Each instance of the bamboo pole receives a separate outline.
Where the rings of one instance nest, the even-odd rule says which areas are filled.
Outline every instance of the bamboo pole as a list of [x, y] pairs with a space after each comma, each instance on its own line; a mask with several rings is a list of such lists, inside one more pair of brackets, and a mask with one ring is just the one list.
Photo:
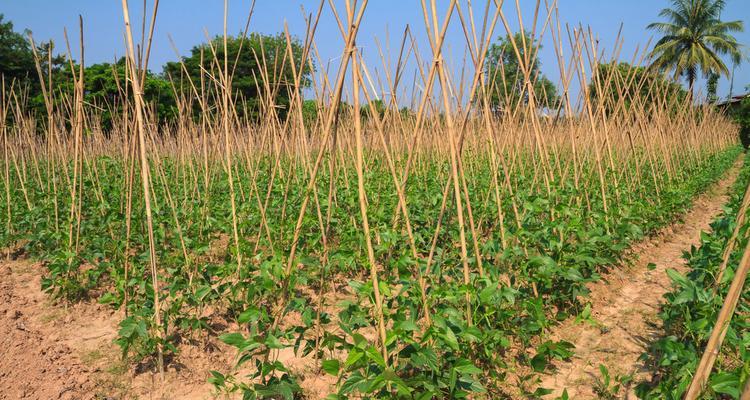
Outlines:
[[[135, 105], [142, 187], [143, 191], [149, 246], [149, 256], [154, 296], [154, 315], [158, 338], [163, 341], [160, 301], [160, 293], [153, 227], [153, 222], [151, 204], [151, 193], [149, 173], [149, 165], [145, 139], [146, 131], [144, 112], [143, 87], [135, 66], [135, 54], [129, 13], [128, 0], [122, 0], [123, 15], [126, 31], [128, 58], [131, 68], [131, 83], [135, 101]], [[162, 380], [164, 373], [164, 365], [162, 344], [157, 344], [157, 366]]]
[[750, 241], [748, 241], [723, 304], [713, 328], [709, 339], [689, 387], [685, 395], [685, 400], [693, 400], [698, 398], [704, 389], [712, 370], [715, 361], [720, 351], [721, 346], [728, 329], [737, 304], [742, 294], [742, 290], [746, 279], [750, 270]]

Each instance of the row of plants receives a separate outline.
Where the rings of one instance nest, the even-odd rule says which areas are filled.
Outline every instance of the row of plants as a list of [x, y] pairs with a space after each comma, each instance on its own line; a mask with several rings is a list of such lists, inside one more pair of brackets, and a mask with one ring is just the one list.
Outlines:
[[[511, 185], [500, 189], [502, 204], [495, 203], [493, 182], [504, 172], [480, 154], [466, 160], [466, 183], [477, 228], [478, 252], [470, 252], [471, 275], [463, 280], [456, 210], [447, 209], [440, 221], [442, 192], [449, 172], [440, 156], [421, 158], [405, 189], [418, 257], [414, 258], [406, 231], [392, 222], [399, 199], [384, 161], [376, 153], [368, 160], [367, 183], [370, 225], [376, 233], [373, 252], [379, 265], [378, 296], [382, 296], [382, 310], [375, 309], [375, 288], [366, 268], [367, 254], [358, 218], [357, 187], [353, 165], [338, 166], [332, 177], [323, 169], [315, 188], [321, 194], [304, 214], [296, 261], [290, 272], [286, 260], [305, 191], [306, 164], [294, 159], [261, 158], [250, 168], [250, 163], [237, 159], [233, 177], [238, 199], [239, 259], [231, 240], [219, 245], [219, 257], [211, 257], [219, 242], [233, 234], [227, 171], [219, 163], [201, 171], [202, 160], [169, 158], [153, 161], [154, 228], [160, 272], [161, 325], [156, 325], [147, 231], [141, 219], [133, 219], [128, 230], [128, 202], [136, 215], [145, 207], [135, 184], [129, 192], [127, 161], [116, 157], [95, 157], [82, 163], [76, 208], [80, 213], [80, 226], [68, 215], [72, 198], [68, 182], [74, 166], [30, 160], [6, 166], [24, 184], [7, 187], [10, 195], [0, 194], [13, 219], [3, 226], [1, 246], [24, 243], [25, 250], [48, 265], [43, 287], [56, 296], [72, 301], [92, 296], [114, 308], [126, 307], [117, 342], [131, 362], [151, 362], [157, 350], [177, 353], [177, 337], [189, 335], [217, 336], [239, 351], [238, 367], [253, 370], [249, 377], [216, 370], [210, 379], [222, 391], [242, 391], [249, 399], [275, 395], [292, 398], [301, 392], [297, 378], [273, 355], [291, 347], [300, 356], [312, 355], [320, 360], [321, 371], [337, 377], [336, 393], [331, 398], [461, 398], [489, 391], [490, 398], [504, 390], [497, 383], [505, 379], [513, 347], [535, 351], [521, 351], [518, 357], [536, 370], [545, 370], [548, 360], [572, 355], [570, 343], [541, 342], [537, 338], [547, 328], [583, 308], [577, 300], [586, 293], [586, 283], [599, 279], [602, 266], [615, 264], [629, 244], [671, 221], [734, 162], [740, 150], [736, 146], [721, 151], [699, 150], [691, 161], [661, 155], [652, 170], [643, 165], [644, 158], [623, 158], [622, 170], [606, 170], [605, 187], [602, 189], [594, 165], [583, 163], [578, 187], [562, 168], [556, 170], [548, 193], [540, 183], [533, 155], [517, 154], [518, 164], [510, 173]], [[214, 332], [204, 311], [208, 306], [245, 328], [239, 332]], [[349, 296], [334, 306], [320, 301], [335, 286]], [[387, 329], [384, 348], [371, 338], [378, 332], [380, 314]], [[299, 315], [301, 323], [283, 323], [285, 315]], [[266, 188], [270, 188], [267, 205], [261, 213]], [[332, 184], [336, 189], [330, 201], [325, 195]], [[328, 231], [319, 228], [329, 212]], [[612, 199], [605, 208], [600, 192]], [[274, 178], [273, 169], [290, 172]], [[433, 237], [433, 229], [441, 221], [441, 227]]]
[[[668, 270], [674, 289], [665, 296], [666, 301], [659, 314], [665, 330], [665, 336], [654, 343], [643, 357], [655, 373], [649, 381], [641, 383], [638, 387], [639, 397], [647, 399], [681, 399], [689, 387], [714, 326], [747, 242], [750, 224], [746, 222], [739, 228], [738, 242], [730, 256], [726, 271], [721, 277], [721, 281], [717, 281], [725, 250], [736, 227], [744, 193], [750, 181], [750, 157], [745, 156], [745, 165], [731, 190], [731, 198], [724, 208], [723, 214], [712, 223], [710, 232], [702, 233], [700, 246], [691, 248], [685, 255], [690, 271], [683, 275], [674, 270]], [[750, 277], [747, 276], [742, 294], [728, 328], [724, 342], [702, 397], [708, 399], [739, 399], [743, 388], [750, 376], [750, 282]]]
[[[278, 355], [284, 352], [314, 359], [319, 370], [333, 378], [329, 398], [425, 399], [496, 398], [506, 395], [505, 379], [520, 364], [543, 372], [551, 359], [572, 356], [571, 343], [542, 341], [543, 333], [558, 321], [586, 310], [579, 301], [606, 266], [617, 265], [628, 245], [672, 221], [691, 204], [692, 199], [731, 166], [740, 151], [731, 136], [735, 127], [712, 108], [698, 107], [665, 79], [632, 66], [607, 67], [600, 64], [605, 55], [592, 33], [578, 31], [564, 39], [556, 9], [547, 7], [547, 19], [526, 32], [518, 12], [520, 33], [510, 31], [502, 10], [486, 6], [479, 33], [470, 4], [468, 25], [458, 4], [452, 1], [442, 24], [435, 6], [423, 9], [432, 55], [424, 60], [407, 28], [393, 75], [384, 56], [385, 80], [376, 72], [378, 91], [355, 43], [367, 2], [347, 1], [345, 13], [329, 2], [345, 43], [337, 69], [314, 72], [320, 61], [314, 35], [324, 4], [308, 17], [304, 42], [289, 35], [216, 37], [165, 68], [172, 90], [140, 67], [149, 59], [151, 36], [134, 49], [128, 2], [122, 1], [128, 56], [114, 64], [76, 70], [48, 57], [52, 46], [30, 47], [2, 20], [28, 71], [40, 78], [27, 95], [15, 95], [13, 84], [0, 95], [4, 221], [0, 246], [18, 246], [47, 265], [42, 287], [62, 302], [91, 298], [125, 312], [116, 341], [126, 359], [163, 369], [163, 362], [178, 359], [182, 338], [198, 336], [237, 348], [235, 368], [213, 371], [209, 379], [220, 391], [242, 393], [242, 398], [302, 398], [305, 382]], [[444, 27], [458, 13], [470, 57], [458, 78], [444, 60]], [[560, 67], [561, 93], [541, 71], [538, 57], [543, 32], [549, 27]], [[405, 65], [418, 65], [409, 99], [398, 99]], [[499, 16], [508, 34], [492, 45]], [[720, 50], [732, 52], [730, 36]], [[153, 33], [158, 1], [149, 24]], [[225, 31], [230, 7], [224, 2]]]

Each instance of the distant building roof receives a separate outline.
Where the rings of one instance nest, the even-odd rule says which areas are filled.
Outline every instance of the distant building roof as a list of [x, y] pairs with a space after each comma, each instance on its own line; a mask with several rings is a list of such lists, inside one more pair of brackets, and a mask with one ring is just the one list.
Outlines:
[[750, 93], [745, 93], [745, 94], [733, 96], [730, 98], [716, 103], [717, 106], [722, 106], [729, 105], [741, 102], [744, 98], [750, 97]]

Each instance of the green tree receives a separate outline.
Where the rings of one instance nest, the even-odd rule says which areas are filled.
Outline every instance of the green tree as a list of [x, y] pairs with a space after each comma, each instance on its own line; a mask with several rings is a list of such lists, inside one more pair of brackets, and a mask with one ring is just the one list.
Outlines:
[[29, 82], [36, 81], [36, 69], [33, 52], [29, 40], [22, 34], [14, 31], [14, 27], [11, 21], [4, 22], [4, 15], [0, 13], [0, 75], [4, 76], [8, 85], [12, 80], [16, 80], [16, 84], [23, 82]]
[[[750, 147], [750, 97], [746, 97], [741, 100], [740, 104], [735, 106], [729, 105], [728, 108], [728, 114], [736, 122], [740, 125], [740, 139], [745, 148]], [[745, 89], [750, 93], [750, 84]]]
[[[113, 64], [107, 63], [100, 63], [91, 65], [85, 68], [84, 75], [85, 102], [94, 105], [104, 129], [111, 129], [113, 118], [121, 113], [126, 100], [133, 102], [132, 91], [127, 90], [128, 98], [125, 97], [127, 85], [125, 69], [125, 58], [123, 57]], [[177, 109], [171, 83], [161, 77], [147, 71], [143, 86], [143, 94], [145, 102], [160, 124], [173, 120], [177, 113]], [[73, 96], [74, 90], [72, 75], [68, 62], [58, 72], [53, 74], [53, 80], [55, 100], [58, 104], [67, 96]], [[44, 102], [39, 93], [39, 99], [34, 100], [35, 103]], [[75, 64], [76, 72], [79, 66]]]
[[[46, 112], [34, 55], [34, 50], [30, 40], [28, 31], [21, 33], [14, 31], [14, 24], [10, 21], [3, 22], [5, 16], [0, 13], [0, 76], [4, 77], [8, 88], [13, 82], [15, 89], [28, 90], [29, 108], [32, 112]], [[39, 58], [41, 68], [44, 74], [51, 72], [54, 79], [59, 76], [62, 70], [67, 64], [66, 57], [60, 55], [49, 57], [49, 53], [55, 51], [52, 41], [39, 43], [36, 47], [36, 51]], [[51, 62], [52, 66], [47, 65]]]
[[[126, 85], [125, 58], [122, 58], [114, 64], [106, 63], [95, 64], [86, 68], [84, 84], [86, 101], [99, 106], [105, 110], [102, 115], [103, 122], [107, 128], [111, 126], [112, 112], [121, 113]], [[177, 108], [170, 82], [148, 71], [143, 82], [143, 96], [147, 105], [161, 124], [173, 120], [177, 113]], [[132, 92], [128, 91], [129, 101], [133, 101]]]
[[711, 103], [715, 103], [718, 99], [717, 91], [718, 89], [718, 81], [720, 76], [714, 72], [709, 72], [707, 80], [707, 101]]
[[[486, 64], [487, 87], [492, 108], [513, 109], [521, 102], [526, 103], [529, 99], [529, 94], [525, 87], [525, 80], [523, 72], [509, 35], [498, 39], [497, 43], [492, 44], [488, 50]], [[525, 32], [517, 32], [513, 37], [522, 59], [527, 57], [526, 51], [533, 52], [528, 55], [531, 67], [530, 74], [533, 84], [534, 93], [537, 105], [544, 107], [554, 107], [558, 100], [557, 90], [554, 84], [545, 76], [540, 71], [541, 64], [536, 51], [537, 42], [532, 40], [531, 35]], [[522, 44], [525, 40], [527, 51], [523, 48]]]
[[[238, 112], [253, 118], [259, 117], [261, 110], [260, 98], [264, 90], [264, 81], [269, 84], [274, 93], [274, 105], [279, 115], [283, 118], [288, 111], [294, 84], [293, 70], [287, 55], [287, 42], [284, 34], [272, 35], [253, 33], [246, 37], [239, 36], [227, 38], [227, 56], [230, 72], [233, 72], [232, 87], [233, 95], [240, 95], [242, 101], [237, 102]], [[189, 56], [183, 57], [183, 64], [195, 86], [200, 86], [202, 72], [206, 82], [211, 82], [212, 76], [218, 77], [217, 73], [223, 73], [224, 63], [224, 39], [220, 35], [210, 42], [193, 47]], [[163, 71], [178, 83], [183, 76], [183, 69], [179, 62], [168, 62]], [[303, 51], [302, 45], [297, 39], [293, 39], [291, 45], [295, 68], [299, 68]], [[312, 69], [305, 63], [301, 81], [302, 88], [310, 87]], [[214, 90], [215, 85], [209, 85], [209, 98], [220, 98]], [[189, 83], [183, 80], [181, 85], [189, 90]], [[213, 62], [214, 50], [218, 63]], [[203, 66], [200, 65], [203, 56]]]
[[670, 102], [676, 108], [682, 105], [688, 94], [680, 84], [668, 79], [663, 75], [654, 70], [643, 67], [636, 67], [624, 62], [618, 63], [609, 63], [599, 64], [594, 76], [589, 84], [589, 92], [593, 101], [602, 102], [606, 113], [610, 115], [621, 102], [625, 110], [629, 110], [634, 102], [638, 102], [638, 106], [643, 106], [646, 111], [651, 105], [663, 98]]
[[712, 73], [728, 76], [730, 72], [720, 56], [729, 55], [734, 63], [739, 63], [742, 57], [741, 46], [731, 33], [743, 31], [743, 21], [722, 22], [719, 16], [726, 3], [722, 0], [672, 0], [672, 8], [665, 8], [659, 13], [660, 17], [666, 18], [668, 22], [654, 22], [647, 27], [665, 34], [656, 44], [651, 54], [653, 66], [662, 70], [673, 71], [675, 77], [686, 77], [692, 97], [695, 81], [701, 71], [705, 77]]
[[382, 119], [386, 112], [386, 107], [384, 102], [380, 99], [374, 99], [368, 104], [363, 104], [360, 108], [360, 114], [363, 119], [367, 121], [371, 115], [370, 103], [372, 105], [379, 118]]
[[304, 123], [309, 126], [313, 126], [317, 122], [319, 114], [319, 108], [321, 108], [316, 100], [312, 100], [308, 99], [303, 101], [302, 106], [302, 114]]

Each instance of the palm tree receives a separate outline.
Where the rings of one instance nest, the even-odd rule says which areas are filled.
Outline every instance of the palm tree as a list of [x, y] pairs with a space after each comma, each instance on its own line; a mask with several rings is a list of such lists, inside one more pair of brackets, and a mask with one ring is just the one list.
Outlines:
[[660, 17], [666, 18], [669, 22], [656, 22], [648, 25], [649, 29], [657, 30], [665, 35], [656, 44], [651, 54], [652, 66], [665, 71], [674, 71], [675, 78], [683, 76], [687, 79], [692, 97], [694, 83], [700, 70], [704, 76], [715, 74], [728, 76], [730, 71], [720, 56], [728, 55], [735, 64], [742, 60], [742, 46], [731, 33], [743, 31], [743, 21], [724, 22], [720, 20], [720, 14], [725, 5], [725, 0], [672, 0], [672, 8], [665, 8], [659, 13]]

